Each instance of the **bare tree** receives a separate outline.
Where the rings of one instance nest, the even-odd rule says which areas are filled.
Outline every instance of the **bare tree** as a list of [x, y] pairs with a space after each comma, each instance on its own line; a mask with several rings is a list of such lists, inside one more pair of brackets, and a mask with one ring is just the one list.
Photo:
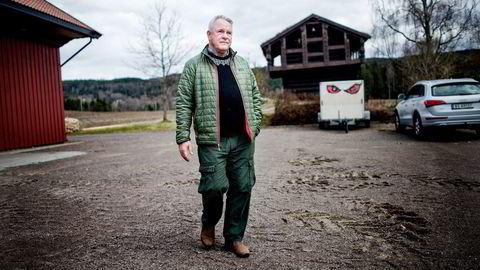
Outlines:
[[378, 46], [378, 51], [388, 56], [406, 56], [401, 64], [404, 73], [409, 76], [408, 80], [412, 82], [421, 79], [434, 79], [448, 76], [451, 71], [451, 62], [447, 53], [460, 47], [469, 36], [476, 30], [474, 21], [478, 12], [478, 0], [372, 0], [375, 19], [374, 36], [379, 44], [383, 42], [386, 46]]
[[138, 60], [133, 66], [148, 76], [155, 77], [160, 77], [159, 81], [162, 92], [161, 96], [163, 107], [163, 121], [168, 121], [167, 113], [169, 109], [169, 105], [175, 90], [175, 82], [172, 73], [175, 67], [179, 65], [184, 58], [190, 53], [193, 47], [187, 45], [183, 42], [185, 39], [181, 32], [182, 28], [175, 12], [168, 10], [163, 1], [155, 3], [152, 13], [142, 21], [143, 30], [140, 34], [140, 41], [135, 47], [131, 48], [132, 52], [137, 55]]
[[480, 9], [477, 9], [474, 15], [473, 26], [474, 24], [474, 29], [475, 29], [472, 35], [471, 41], [474, 43], [476, 48], [480, 48]]
[[400, 56], [399, 51], [399, 44], [400, 44], [398, 35], [392, 31], [385, 31], [385, 26], [377, 24], [373, 27], [372, 36], [375, 41], [373, 44], [375, 56], [378, 57], [387, 58], [391, 60], [395, 59]]

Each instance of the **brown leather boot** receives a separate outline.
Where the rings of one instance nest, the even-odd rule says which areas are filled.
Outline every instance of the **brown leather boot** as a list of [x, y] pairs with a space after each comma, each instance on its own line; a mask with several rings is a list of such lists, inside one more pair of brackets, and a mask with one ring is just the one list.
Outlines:
[[202, 227], [201, 234], [201, 241], [205, 248], [208, 249], [212, 248], [215, 244], [215, 228], [213, 227]]
[[250, 256], [249, 248], [240, 241], [234, 241], [228, 244], [227, 245], [227, 249], [232, 252], [238, 257], [242, 258], [246, 258]]

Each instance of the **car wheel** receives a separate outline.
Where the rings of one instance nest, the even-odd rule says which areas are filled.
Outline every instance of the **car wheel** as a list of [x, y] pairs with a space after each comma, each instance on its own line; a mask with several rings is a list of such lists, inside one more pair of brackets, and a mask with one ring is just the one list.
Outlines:
[[423, 127], [421, 119], [419, 115], [417, 114], [415, 114], [413, 122], [413, 126], [415, 135], [417, 138], [421, 139], [425, 137], [425, 132], [426, 134], [425, 128]]
[[400, 124], [400, 119], [398, 113], [395, 113], [395, 130], [398, 132], [404, 132], [405, 130], [405, 126]]

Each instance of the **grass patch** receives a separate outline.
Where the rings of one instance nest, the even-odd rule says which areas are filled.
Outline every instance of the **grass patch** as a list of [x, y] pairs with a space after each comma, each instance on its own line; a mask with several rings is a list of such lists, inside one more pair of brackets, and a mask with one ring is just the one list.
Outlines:
[[134, 124], [126, 126], [118, 127], [111, 127], [78, 131], [80, 132], [75, 132], [68, 135], [84, 135], [107, 134], [117, 133], [136, 132], [145, 132], [166, 131], [170, 131], [175, 130], [176, 126], [175, 122], [170, 121], [166, 122], [161, 122], [153, 124]]
[[263, 116], [262, 123], [262, 127], [268, 127], [272, 126], [273, 118], [274, 118], [274, 114], [264, 114]]

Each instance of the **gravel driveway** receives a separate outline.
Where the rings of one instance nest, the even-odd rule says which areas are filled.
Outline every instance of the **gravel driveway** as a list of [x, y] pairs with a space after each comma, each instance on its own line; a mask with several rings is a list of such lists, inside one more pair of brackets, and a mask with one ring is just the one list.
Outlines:
[[[197, 189], [199, 180], [197, 155], [190, 163], [182, 161], [178, 154], [173, 132], [139, 133], [69, 137], [69, 141], [82, 143], [41, 151], [82, 151], [88, 153], [81, 156], [0, 171], [0, 269], [324, 269], [346, 269], [443, 268], [478, 269], [480, 262], [480, 141], [469, 131], [446, 133], [429, 141], [419, 142], [407, 134], [396, 134], [391, 126], [377, 124], [368, 129], [353, 130], [346, 134], [340, 130], [320, 130], [314, 126], [296, 126], [264, 129], [258, 137], [255, 159], [257, 182], [253, 192], [250, 220], [245, 241], [251, 248], [252, 253], [249, 259], [239, 259], [222, 249], [222, 237], [214, 250], [203, 250], [199, 241], [201, 202]], [[221, 235], [222, 226], [217, 226], [217, 234]]]

